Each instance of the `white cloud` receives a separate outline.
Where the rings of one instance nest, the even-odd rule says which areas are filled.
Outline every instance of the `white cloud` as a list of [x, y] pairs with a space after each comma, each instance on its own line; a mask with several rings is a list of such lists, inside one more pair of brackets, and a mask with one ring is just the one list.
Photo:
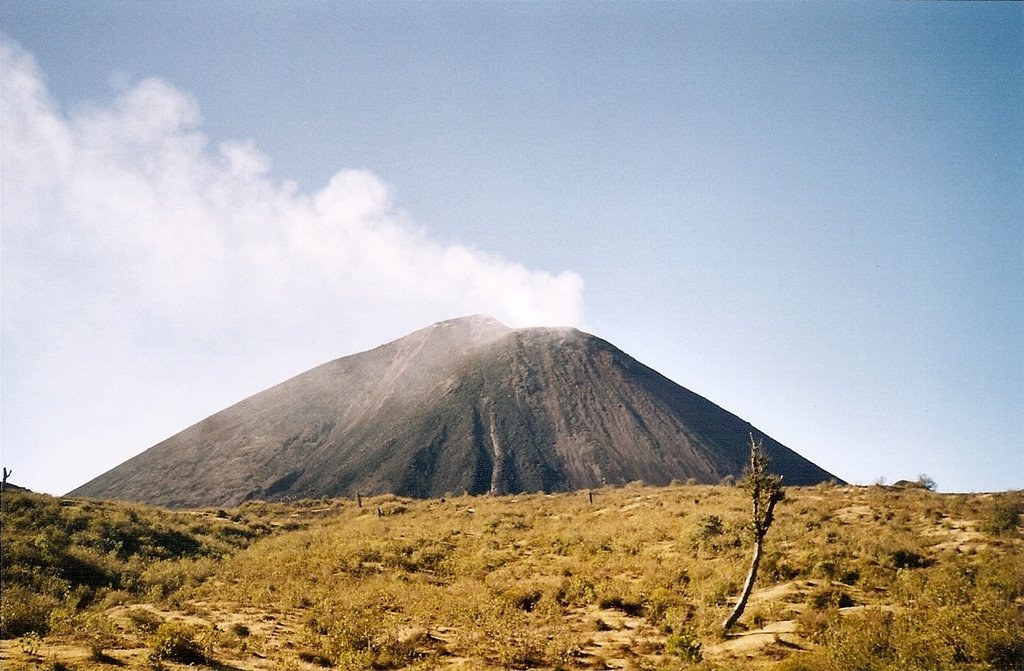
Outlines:
[[468, 247], [439, 243], [395, 207], [393, 190], [369, 170], [340, 170], [325, 187], [309, 194], [271, 175], [270, 162], [250, 141], [226, 141], [214, 146], [202, 132], [199, 101], [157, 78], [119, 87], [113, 100], [66, 114], [55, 108], [33, 58], [11, 41], [2, 40], [2, 199], [4, 290], [3, 339], [4, 463], [22, 462], [22, 475], [44, 480], [44, 464], [78, 465], [79, 472], [52, 477], [51, 490], [74, 486], [179, 428], [187, 413], [214, 411], [238, 393], [323, 360], [370, 346], [436, 320], [482, 311], [513, 325], [581, 323], [583, 283], [576, 273], [544, 273]]

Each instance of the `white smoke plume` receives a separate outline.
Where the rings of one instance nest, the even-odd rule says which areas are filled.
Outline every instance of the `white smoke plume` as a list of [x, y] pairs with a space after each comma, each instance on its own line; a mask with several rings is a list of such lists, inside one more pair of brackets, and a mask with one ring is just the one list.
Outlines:
[[512, 326], [578, 324], [582, 321], [582, 279], [573, 272], [543, 273], [466, 246], [440, 243], [395, 206], [393, 189], [368, 170], [341, 170], [323, 187], [311, 193], [271, 175], [270, 161], [249, 141], [212, 142], [202, 133], [199, 102], [167, 82], [150, 78], [117, 92], [112, 100], [64, 112], [57, 107], [32, 56], [10, 40], [2, 39], [0, 69], [3, 285], [3, 459], [29, 478], [61, 466], [78, 467], [51, 482], [50, 490], [73, 487], [201, 416], [287, 373], [394, 338], [434, 321], [470, 313], [488, 313]]

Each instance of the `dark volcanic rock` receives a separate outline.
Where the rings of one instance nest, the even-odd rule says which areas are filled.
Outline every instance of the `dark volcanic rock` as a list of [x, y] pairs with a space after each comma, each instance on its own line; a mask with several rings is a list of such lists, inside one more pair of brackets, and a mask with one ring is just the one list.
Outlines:
[[[375, 349], [327, 363], [251, 397], [186, 429], [73, 491], [71, 495], [133, 500], [178, 507], [233, 505], [248, 499], [283, 499], [390, 492], [408, 496], [435, 497], [466, 491], [472, 494], [572, 490], [640, 480], [653, 485], [691, 478], [708, 484], [741, 473], [747, 456], [748, 423], [671, 381], [602, 340], [573, 329], [540, 328], [512, 330], [490, 318], [477, 316], [442, 322]], [[767, 436], [763, 443], [788, 485], [815, 484], [835, 477]]]

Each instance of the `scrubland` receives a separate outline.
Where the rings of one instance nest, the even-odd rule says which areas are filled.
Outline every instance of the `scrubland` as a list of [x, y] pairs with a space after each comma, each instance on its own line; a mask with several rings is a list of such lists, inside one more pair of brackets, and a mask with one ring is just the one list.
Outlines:
[[6, 492], [2, 498], [2, 572], [0, 665], [5, 669], [175, 669], [197, 666], [219, 669], [466, 669], [770, 669], [791, 671], [1024, 669], [1024, 492], [958, 495], [908, 488], [819, 486], [787, 489], [767, 539], [757, 586], [740, 624], [727, 638], [718, 630], [749, 568], [748, 503], [742, 488], [684, 485], [657, 488], [630, 486], [575, 493], [411, 500], [385, 496], [270, 504], [255, 502], [230, 510], [171, 511], [139, 505]]

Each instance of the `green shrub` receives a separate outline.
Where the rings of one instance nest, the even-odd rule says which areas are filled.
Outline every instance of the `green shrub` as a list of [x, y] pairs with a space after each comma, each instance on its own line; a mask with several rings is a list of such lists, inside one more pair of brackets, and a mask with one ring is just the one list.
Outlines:
[[824, 559], [815, 564], [812, 571], [814, 575], [830, 579], [835, 578], [838, 569], [834, 560]]
[[664, 651], [667, 654], [675, 656], [689, 662], [700, 662], [703, 658], [702, 646], [696, 634], [688, 630], [671, 634], [666, 638]]
[[330, 668], [334, 667], [334, 662], [330, 659], [317, 652], [307, 649], [303, 649], [298, 652], [298, 658], [304, 662], [325, 668]]
[[825, 633], [837, 620], [839, 616], [838, 611], [834, 608], [828, 608], [820, 610], [809, 608], [799, 614], [796, 620], [797, 626], [797, 631], [803, 636], [816, 643], [821, 641]]
[[514, 607], [525, 612], [531, 612], [536, 606], [543, 596], [543, 591], [536, 589], [521, 588], [511, 590], [505, 594]]
[[38, 656], [43, 642], [42, 637], [36, 631], [31, 631], [22, 636], [19, 642], [19, 646], [24, 654], [30, 657], [34, 657]]
[[1016, 501], [1000, 501], [987, 510], [981, 524], [981, 530], [987, 533], [1000, 536], [1009, 536], [1016, 535], [1021, 524], [1020, 518], [1024, 511], [1024, 504]]
[[797, 577], [801, 574], [800, 570], [786, 561], [786, 557], [781, 553], [773, 551], [765, 552], [765, 554], [761, 564], [760, 575], [773, 582], [786, 581], [791, 580]]
[[140, 584], [151, 597], [162, 598], [178, 591], [185, 587], [192, 587], [202, 583], [213, 573], [215, 566], [213, 560], [206, 558], [167, 560], [151, 562], [141, 573], [139, 577]]
[[846, 592], [831, 585], [823, 585], [811, 591], [808, 595], [807, 600], [808, 605], [814, 610], [824, 610], [830, 608], [844, 608], [854, 606], [854, 601]]
[[126, 614], [128, 618], [140, 633], [152, 634], [157, 631], [164, 621], [161, 617], [146, 609], [137, 608], [126, 611]]
[[18, 637], [30, 633], [45, 635], [48, 631], [51, 612], [59, 606], [60, 602], [55, 598], [45, 594], [40, 594], [20, 584], [4, 584], [0, 599], [0, 638], [6, 639]]
[[894, 641], [891, 633], [894, 620], [893, 614], [879, 609], [870, 609], [855, 617], [844, 620], [837, 620], [821, 637], [823, 644], [821, 651], [825, 668], [831, 671], [848, 671], [852, 669], [863, 671], [873, 671], [886, 669], [894, 654]]
[[859, 581], [861, 576], [859, 571], [855, 569], [844, 571], [838, 578], [839, 582], [849, 585], [854, 585]]
[[678, 590], [667, 589], [663, 587], [659, 587], [654, 590], [643, 599], [643, 609], [645, 617], [652, 623], [656, 625], [663, 622], [667, 614], [671, 608], [679, 603], [680, 599], [678, 594]]
[[890, 566], [896, 569], [908, 569], [925, 568], [929, 566], [933, 563], [930, 559], [924, 557], [918, 553], [910, 550], [902, 549], [898, 549], [889, 553], [888, 559]]
[[597, 598], [597, 588], [594, 580], [583, 576], [573, 576], [565, 580], [556, 597], [559, 604], [566, 606], [584, 606], [589, 605], [595, 602]]
[[401, 668], [415, 658], [415, 639], [400, 637], [401, 625], [396, 614], [387, 610], [385, 605], [390, 599], [383, 598], [374, 601], [346, 606], [332, 605], [319, 608], [307, 622], [307, 649], [338, 667], [349, 670]]
[[197, 639], [197, 630], [193, 627], [177, 622], [166, 622], [161, 624], [147, 642], [150, 649], [150, 659], [158, 662], [166, 660], [187, 664], [202, 664], [207, 662], [208, 656], [204, 647]]
[[639, 601], [625, 599], [617, 595], [602, 598], [599, 603], [600, 608], [607, 609], [617, 610], [634, 617], [638, 617], [644, 614], [645, 609], [643, 603]]
[[199, 584], [214, 571], [216, 560], [271, 532], [271, 527], [240, 526], [242, 532], [222, 539], [220, 531], [237, 525], [223, 521], [196, 522], [196, 515], [121, 503], [60, 499], [40, 494], [4, 492], [0, 516], [4, 542], [0, 546], [0, 636], [12, 637], [31, 630], [45, 634], [50, 613], [60, 603], [74, 611], [84, 609], [99, 601], [109, 607], [143, 595], [164, 596], [186, 586]]
[[700, 538], [705, 540], [720, 535], [725, 531], [721, 517], [717, 515], [706, 515], [701, 520], [698, 527], [698, 534]]
[[116, 626], [103, 612], [86, 612], [78, 615], [77, 619], [79, 635], [85, 637], [90, 653], [89, 660], [106, 663], [112, 659], [104, 652], [109, 648], [115, 648], [119, 643], [119, 638]]

